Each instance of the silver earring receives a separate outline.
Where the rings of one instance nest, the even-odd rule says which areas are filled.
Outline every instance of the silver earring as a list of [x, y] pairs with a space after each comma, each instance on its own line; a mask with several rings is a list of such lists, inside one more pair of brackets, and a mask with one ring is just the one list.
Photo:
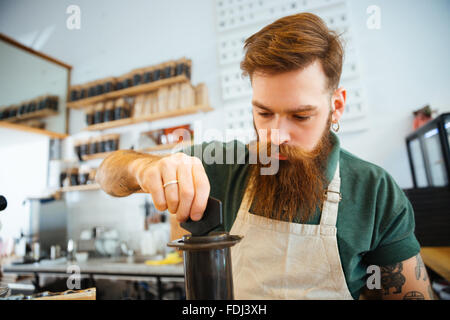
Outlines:
[[[332, 123], [332, 127], [333, 131], [338, 132], [340, 128], [340, 126], [339, 121]], [[337, 127], [334, 126], [337, 125]]]

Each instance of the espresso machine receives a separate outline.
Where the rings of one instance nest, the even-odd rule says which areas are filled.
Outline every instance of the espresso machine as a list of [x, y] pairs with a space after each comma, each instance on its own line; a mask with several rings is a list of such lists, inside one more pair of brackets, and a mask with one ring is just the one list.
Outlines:
[[210, 197], [205, 211], [200, 221], [193, 221], [189, 219], [180, 226], [192, 233], [185, 235], [181, 238], [168, 243], [168, 247], [173, 247], [183, 251], [186, 295], [186, 299], [191, 300], [234, 300], [232, 269], [231, 255], [230, 248], [240, 241], [243, 237], [236, 235], [231, 235], [227, 232], [219, 231], [213, 231], [223, 226], [223, 222], [222, 203], [218, 200]]

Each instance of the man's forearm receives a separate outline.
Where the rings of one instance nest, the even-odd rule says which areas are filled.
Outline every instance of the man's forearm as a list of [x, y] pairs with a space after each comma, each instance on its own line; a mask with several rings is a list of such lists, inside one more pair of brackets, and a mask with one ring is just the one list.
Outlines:
[[105, 192], [112, 196], [121, 197], [127, 196], [133, 193], [141, 191], [141, 189], [136, 178], [136, 174], [142, 166], [146, 166], [160, 159], [162, 156], [139, 153], [131, 150], [118, 150], [109, 155], [101, 164], [96, 175], [96, 180]]

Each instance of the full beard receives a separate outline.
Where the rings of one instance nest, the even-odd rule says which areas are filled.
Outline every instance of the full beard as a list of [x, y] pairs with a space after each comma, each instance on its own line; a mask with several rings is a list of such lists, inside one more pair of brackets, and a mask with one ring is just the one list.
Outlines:
[[[254, 200], [252, 206], [252, 213], [268, 218], [291, 222], [295, 219], [300, 223], [306, 223], [313, 217], [316, 210], [322, 206], [325, 190], [327, 185], [326, 172], [328, 156], [332, 149], [332, 144], [330, 130], [331, 118], [329, 117], [327, 125], [318, 144], [312, 151], [306, 151], [298, 147], [283, 144], [279, 146], [279, 153], [287, 157], [287, 160], [279, 160], [279, 168], [275, 175], [261, 175], [261, 169], [268, 166], [258, 160], [256, 164], [250, 166], [249, 185], [250, 199]], [[256, 145], [258, 152], [267, 152], [270, 156], [272, 148], [270, 143], [262, 143], [258, 141]], [[256, 150], [250, 147], [251, 153]]]

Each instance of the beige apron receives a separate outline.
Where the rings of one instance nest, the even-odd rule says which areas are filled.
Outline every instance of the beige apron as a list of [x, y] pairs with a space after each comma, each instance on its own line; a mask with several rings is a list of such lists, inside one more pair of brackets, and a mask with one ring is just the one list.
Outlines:
[[328, 187], [327, 197], [324, 203], [319, 226], [315, 225], [292, 223], [267, 218], [249, 213], [251, 202], [246, 191], [234, 223], [229, 234], [243, 235], [241, 242], [231, 248], [233, 278], [235, 299], [334, 299], [353, 299], [348, 289], [340, 260], [336, 235], [336, 224], [340, 194], [339, 162], [334, 176]]

